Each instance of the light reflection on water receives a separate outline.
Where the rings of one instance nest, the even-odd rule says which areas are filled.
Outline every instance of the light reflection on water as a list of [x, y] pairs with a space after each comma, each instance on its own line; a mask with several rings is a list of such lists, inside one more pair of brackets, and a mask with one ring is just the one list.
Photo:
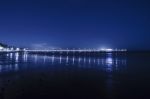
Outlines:
[[126, 66], [126, 59], [125, 55], [120, 56], [113, 53], [104, 53], [98, 57], [86, 56], [66, 56], [58, 55], [60, 56], [51, 55], [53, 56], [43, 55], [30, 55], [26, 53], [8, 53], [6, 54], [1, 54], [0, 59], [0, 72], [13, 71], [18, 71], [19, 69], [20, 68], [25, 65], [31, 65], [31, 64], [36, 66], [37, 65], [43, 66], [44, 65], [52, 66], [56, 65], [60, 65], [67, 66], [65, 65], [73, 66], [77, 66], [79, 68], [94, 68], [101, 69], [107, 72], [111, 72], [120, 68], [122, 68]]
[[120, 99], [141, 98], [150, 99], [146, 97], [149, 96], [150, 80], [149, 81], [150, 75], [150, 60], [149, 62], [150, 57], [150, 53], [134, 53], [130, 53], [98, 53], [100, 54], [95, 56], [85, 55], [64, 56], [61, 54], [57, 55], [33, 55], [25, 53], [8, 53], [10, 54], [2, 53], [0, 55], [0, 94], [7, 98], [0, 98], [1, 99], [16, 99], [15, 97], [19, 97], [18, 99], [30, 99], [30, 94], [34, 97], [31, 99], [35, 99], [39, 98], [42, 99], [48, 96], [48, 99], [59, 99], [60, 97], [66, 99], [74, 97], [73, 99], [115, 99]]

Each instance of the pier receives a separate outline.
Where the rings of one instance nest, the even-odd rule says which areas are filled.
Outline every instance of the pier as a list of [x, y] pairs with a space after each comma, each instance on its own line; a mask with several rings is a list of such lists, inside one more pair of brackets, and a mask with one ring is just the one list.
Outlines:
[[88, 53], [95, 52], [125, 52], [128, 50], [124, 49], [99, 49], [101, 50], [95, 49], [58, 49], [44, 50], [27, 50], [25, 49], [21, 50], [17, 49], [19, 50], [0, 50], [0, 52], [34, 52], [38, 53], [39, 52], [40, 53], [45, 52], [43, 53], [48, 52], [57, 52], [68, 53], [72, 52], [70, 53], [74, 53], [79, 52], [77, 53], [84, 52]]
[[102, 50], [94, 49], [53, 49], [49, 50], [1, 50], [0, 53], [25, 53], [32, 54], [47, 55], [53, 55], [60, 56], [58, 55], [67, 56], [98, 56], [102, 54], [100, 53], [124, 53], [128, 50], [124, 49], [119, 49], [121, 50], [113, 49], [100, 49]]

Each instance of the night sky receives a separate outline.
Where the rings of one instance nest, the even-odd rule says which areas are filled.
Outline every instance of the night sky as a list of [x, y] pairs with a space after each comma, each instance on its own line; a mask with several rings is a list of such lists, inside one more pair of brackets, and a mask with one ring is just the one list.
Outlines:
[[86, 48], [99, 48], [103, 47], [110, 48], [125, 48], [135, 50], [141, 49], [146, 50], [150, 49], [150, 4], [149, 0], [0, 0], [0, 41], [8, 44], [17, 46], [36, 47], [49, 47], [47, 46], [54, 47], [71, 48], [75, 47]]

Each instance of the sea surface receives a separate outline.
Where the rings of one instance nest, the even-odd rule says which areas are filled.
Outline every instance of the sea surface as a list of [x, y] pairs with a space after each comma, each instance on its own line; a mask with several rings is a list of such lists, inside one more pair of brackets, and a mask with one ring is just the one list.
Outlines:
[[125, 53], [102, 53], [96, 56], [84, 55], [80, 56], [80, 55], [73, 56], [65, 55], [47, 55], [20, 53], [0, 53], [0, 99], [150, 99], [150, 52], [127, 52]]

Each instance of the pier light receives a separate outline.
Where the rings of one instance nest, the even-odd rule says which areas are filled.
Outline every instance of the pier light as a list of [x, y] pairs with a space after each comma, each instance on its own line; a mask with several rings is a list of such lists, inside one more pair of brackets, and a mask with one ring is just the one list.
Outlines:
[[22, 48], [22, 51], [25, 51], [25, 48]]
[[9, 48], [6, 48], [6, 51], [9, 51]]
[[100, 51], [105, 51], [105, 49], [103, 48], [101, 48]]
[[13, 47], [9, 49], [12, 51], [15, 49]]
[[105, 50], [108, 52], [112, 52], [113, 50], [114, 49], [109, 49], [111, 48]]
[[115, 51], [113, 49], [109, 48], [101, 48], [100, 51], [110, 52]]
[[125, 49], [121, 49], [122, 53], [124, 50]]
[[20, 48], [16, 48], [16, 51], [20, 51]]
[[118, 49], [116, 47], [114, 51], [118, 51]]

